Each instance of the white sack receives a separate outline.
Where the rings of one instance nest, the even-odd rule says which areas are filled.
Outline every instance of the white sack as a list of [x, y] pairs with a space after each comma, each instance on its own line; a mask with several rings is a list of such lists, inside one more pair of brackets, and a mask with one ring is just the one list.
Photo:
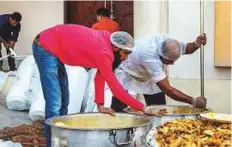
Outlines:
[[82, 67], [74, 66], [67, 66], [66, 64], [66, 68], [68, 76], [69, 85], [70, 99], [68, 109], [68, 114], [79, 113], [81, 109], [81, 107], [85, 92], [88, 80], [88, 74], [86, 70]]
[[[84, 94], [86, 86], [86, 84], [88, 80], [88, 75], [85, 69], [81, 67], [73, 66], [69, 66], [65, 65], [68, 76], [69, 84], [70, 100], [68, 108], [68, 114], [76, 113], [80, 112], [80, 110]], [[39, 87], [37, 90], [37, 92], [33, 99], [29, 113], [30, 118], [34, 121], [39, 120], [44, 120], [45, 116], [45, 102], [43, 94], [42, 89], [40, 82], [39, 83]]]
[[26, 99], [26, 92], [28, 88], [30, 80], [30, 78], [26, 78], [23, 80], [17, 80], [14, 84], [10, 89], [9, 93], [6, 98], [6, 101], [8, 109], [15, 110], [28, 110], [30, 108], [30, 104], [31, 104], [30, 100]]
[[20, 64], [17, 70], [17, 77], [19, 78], [23, 77], [26, 73], [25, 74], [26, 71], [24, 70], [32, 66], [35, 62], [33, 55], [30, 55], [26, 57]]
[[12, 77], [8, 76], [6, 80], [6, 82], [2, 90], [1, 91], [1, 95], [7, 96], [11, 88], [17, 80], [19, 78], [15, 77]]
[[0, 72], [0, 90], [1, 92], [4, 87], [7, 81], [8, 75], [8, 74], [1, 71]]
[[23, 146], [19, 143], [15, 143], [11, 141], [6, 141], [0, 140], [0, 147], [21, 147]]
[[45, 118], [45, 102], [42, 90], [41, 84], [38, 85], [40, 85], [36, 94], [37, 95], [35, 95], [30, 108], [29, 115], [30, 119], [34, 121], [39, 120], [44, 120]]
[[[89, 112], [97, 112], [97, 106], [95, 102], [94, 103], [95, 97], [95, 85], [94, 81], [97, 70], [98, 69], [92, 69], [88, 72], [89, 76], [89, 80], [86, 90], [83, 103], [82, 106], [82, 112], [88, 113]], [[107, 84], [105, 84], [104, 102], [104, 106], [108, 108], [112, 107], [111, 106], [112, 100], [112, 93], [110, 89], [109, 89]]]
[[33, 64], [35, 67], [35, 62], [33, 56], [28, 56], [27, 58], [23, 60], [19, 67], [19, 71], [17, 75], [17, 79], [9, 90], [9, 92], [6, 98], [7, 107], [12, 110], [29, 110], [31, 103], [31, 97], [28, 96], [32, 91], [29, 86], [30, 86], [31, 79], [33, 72]]

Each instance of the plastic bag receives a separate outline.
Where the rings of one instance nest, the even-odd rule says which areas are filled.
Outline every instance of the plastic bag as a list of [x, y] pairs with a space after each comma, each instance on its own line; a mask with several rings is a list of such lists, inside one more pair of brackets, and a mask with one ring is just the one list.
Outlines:
[[12, 110], [29, 110], [31, 103], [31, 97], [29, 96], [32, 90], [30, 88], [30, 83], [32, 78], [31, 78], [35, 72], [33, 72], [33, 70], [35, 71], [35, 61], [32, 55], [27, 57], [20, 63], [17, 73], [17, 79], [9, 90], [9, 92], [6, 98], [7, 107]]
[[0, 91], [3, 89], [6, 83], [8, 76], [9, 75], [1, 71], [0, 72]]
[[34, 121], [39, 120], [44, 120], [45, 118], [45, 102], [42, 90], [41, 84], [39, 82], [39, 87], [37, 93], [35, 95], [33, 101], [32, 99], [32, 103], [29, 111], [29, 115], [30, 119]]
[[94, 80], [97, 70], [98, 69], [92, 69], [88, 71], [88, 80], [86, 89], [83, 100], [82, 106], [81, 108], [81, 112], [92, 112], [93, 110], [95, 105], [94, 101], [95, 95], [94, 84]]
[[20, 64], [17, 70], [17, 77], [20, 78], [24, 76], [26, 75], [24, 74], [29, 74], [24, 70], [28, 70], [27, 69], [32, 67], [32, 66], [35, 62], [33, 55], [30, 55], [26, 57]]
[[0, 139], [0, 147], [21, 147], [23, 146], [19, 143], [15, 143], [11, 141], [4, 141]]
[[[68, 114], [76, 113], [80, 112], [80, 110], [82, 102], [86, 87], [88, 79], [88, 75], [85, 69], [81, 67], [73, 66], [69, 66], [65, 65], [68, 76], [69, 84], [70, 100], [68, 108]], [[45, 102], [43, 94], [42, 89], [40, 82], [37, 84], [39, 85], [36, 93], [33, 100], [32, 101], [31, 107], [29, 113], [30, 119], [34, 120], [32, 121], [40, 120], [44, 120], [45, 118]]]
[[70, 99], [68, 109], [68, 114], [71, 114], [80, 112], [82, 103], [83, 101], [84, 95], [85, 93], [88, 80], [88, 74], [86, 70], [82, 67], [74, 66], [68, 66], [66, 65], [67, 74], [68, 74], [69, 87]]

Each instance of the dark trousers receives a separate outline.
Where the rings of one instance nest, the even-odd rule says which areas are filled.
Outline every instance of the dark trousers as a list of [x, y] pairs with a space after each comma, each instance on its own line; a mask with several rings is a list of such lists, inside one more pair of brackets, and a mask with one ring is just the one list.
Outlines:
[[[152, 95], [148, 95], [144, 94], [145, 101], [148, 106], [151, 105], [166, 105], [166, 103], [165, 94], [163, 92], [156, 94]], [[111, 107], [114, 111], [118, 112], [122, 112], [123, 109], [127, 107], [128, 106], [117, 99], [117, 98], [113, 96], [112, 101]]]
[[[10, 70], [11, 71], [17, 70], [16, 69], [15, 60], [16, 59], [12, 57], [8, 57], [8, 63]], [[0, 43], [0, 59], [2, 56], [2, 52], [1, 54], [2, 48], [2, 43]], [[3, 61], [0, 61], [0, 66], [3, 66]], [[7, 54], [10, 54], [10, 52], [8, 48], [7, 50]]]

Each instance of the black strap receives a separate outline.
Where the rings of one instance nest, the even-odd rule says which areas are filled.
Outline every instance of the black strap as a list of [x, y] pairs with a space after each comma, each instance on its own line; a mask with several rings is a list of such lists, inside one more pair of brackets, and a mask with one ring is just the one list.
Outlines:
[[35, 37], [38, 41], [40, 38], [40, 34], [39, 34]]

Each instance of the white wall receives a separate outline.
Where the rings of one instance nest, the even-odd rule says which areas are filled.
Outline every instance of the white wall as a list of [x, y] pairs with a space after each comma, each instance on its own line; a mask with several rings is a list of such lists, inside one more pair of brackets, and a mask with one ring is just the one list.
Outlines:
[[[169, 1], [167, 4], [167, 1], [134, 1], [134, 30], [135, 38], [139, 38], [151, 35], [155, 35], [168, 32], [173, 37], [186, 42], [194, 40], [199, 33], [200, 16], [199, 12], [199, 1]], [[31, 44], [34, 36], [42, 30], [54, 25], [57, 24], [63, 23], [64, 14], [63, 1], [19, 1], [15, 2], [9, 1], [0, 1], [0, 14], [5, 13], [11, 13], [15, 11], [21, 12], [23, 16], [22, 25], [22, 30], [21, 30], [18, 42], [15, 47], [16, 51], [19, 55], [31, 54]], [[207, 45], [205, 48], [205, 78], [212, 79], [231, 79], [231, 75], [230, 68], [215, 68], [214, 65], [214, 1], [205, 1], [205, 32], [207, 33], [208, 41]], [[170, 77], [177, 78], [187, 78], [198, 79], [200, 74], [199, 51], [194, 54], [187, 56], [183, 56], [180, 60], [175, 63], [175, 65], [170, 67]]]
[[[134, 1], [134, 29], [135, 39], [147, 36], [153, 35], [157, 35], [163, 33], [168, 33], [172, 37], [187, 43], [195, 40], [196, 36], [200, 34], [200, 2], [198, 1], [139, 1]], [[205, 1], [205, 31], [207, 35], [208, 42], [205, 48], [205, 79], [231, 79], [231, 68], [216, 68], [214, 65], [214, 26], [215, 22], [214, 11], [214, 1]], [[183, 56], [173, 65], [175, 66], [170, 66], [170, 74], [169, 74], [171, 78], [192, 79], [200, 79], [200, 57], [199, 50], [193, 54], [187, 56]]]
[[[169, 1], [169, 35], [185, 42], [190, 42], [195, 40], [196, 36], [200, 34], [200, 1]], [[205, 1], [204, 5], [205, 12], [204, 16], [205, 20], [205, 32], [207, 36], [208, 41], [205, 47], [205, 79], [231, 79], [231, 68], [216, 68], [214, 65], [214, 40], [215, 14], [214, 1]], [[170, 66], [170, 77], [177, 78], [198, 79], [200, 75], [200, 52], [198, 51], [191, 55], [181, 57], [181, 59], [176, 62], [174, 66]]]
[[[212, 109], [216, 112], [221, 113], [231, 113], [231, 81], [229, 80], [205, 80], [205, 96], [207, 99], [207, 107]], [[196, 97], [200, 95], [200, 82], [199, 80], [195, 80], [187, 79], [189, 80], [183, 79], [170, 79], [171, 84], [174, 85], [175, 88], [179, 89], [183, 92], [191, 96]], [[172, 105], [184, 105], [184, 103], [179, 102], [175, 101], [170, 98], [167, 98], [167, 104]]]
[[168, 5], [167, 1], [134, 1], [134, 35], [135, 39], [148, 36], [155, 35], [153, 34], [167, 33], [168, 29], [168, 18], [167, 20], [168, 13], [167, 9]]
[[15, 47], [16, 52], [20, 55], [27, 55], [32, 53], [31, 48], [32, 41], [35, 36], [41, 31], [56, 24], [59, 24], [63, 23], [64, 14], [63, 5], [63, 1], [10, 1], [0, 1], [0, 14], [9, 13], [16, 11], [20, 12], [22, 15], [21, 27], [21, 31], [19, 37], [18, 42]]
[[[168, 32], [170, 36], [177, 39], [185, 42], [189, 42], [194, 41], [196, 37], [200, 32], [200, 1], [169, 1], [168, 3], [168, 7], [163, 3], [161, 3], [165, 1], [135, 1], [134, 12], [135, 38], [139, 38], [150, 35], [159, 35], [157, 34]], [[205, 1], [205, 31], [207, 35], [208, 41], [207, 45], [205, 47], [205, 96], [208, 100], [207, 108], [208, 107], [212, 108], [216, 112], [227, 113], [231, 113], [231, 73], [230, 68], [218, 68], [214, 67], [214, 1]], [[171, 77], [170, 81], [173, 86], [185, 93], [191, 96], [196, 97], [200, 95], [200, 55], [198, 51], [192, 55], [184, 56], [180, 59], [172, 66], [170, 66], [170, 72], [169, 76]], [[168, 104], [173, 105], [183, 105], [183, 103], [176, 102], [169, 98], [167, 100]], [[164, 22], [168, 22], [166, 26]], [[163, 12], [169, 12], [167, 14]]]

